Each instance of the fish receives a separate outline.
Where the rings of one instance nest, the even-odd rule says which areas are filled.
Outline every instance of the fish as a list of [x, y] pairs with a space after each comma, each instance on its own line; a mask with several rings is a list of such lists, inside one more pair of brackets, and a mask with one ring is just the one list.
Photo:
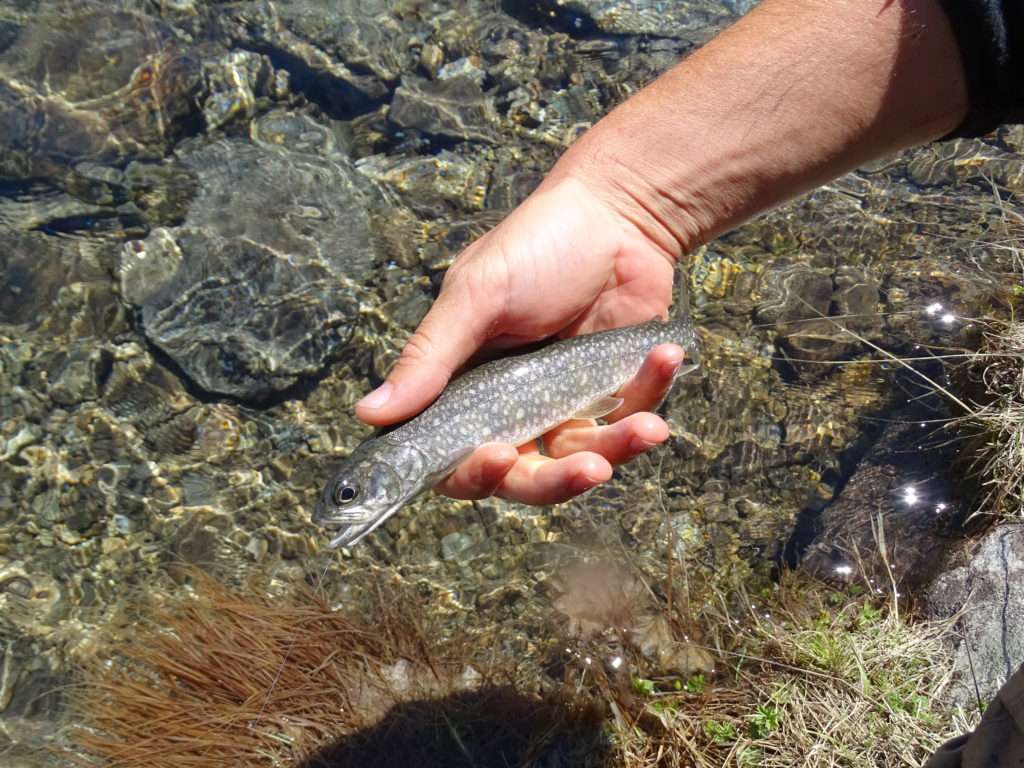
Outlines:
[[674, 343], [684, 348], [686, 365], [677, 372], [677, 377], [699, 367], [698, 340], [683, 291], [675, 314], [666, 321], [656, 318], [647, 322], [555, 341], [539, 349], [487, 362], [453, 379], [433, 403], [416, 416], [391, 431], [366, 439], [340, 464], [320, 495], [311, 521], [333, 533], [328, 548], [353, 547], [407, 503], [448, 475], [477, 448], [490, 441], [524, 445], [571, 418], [599, 418], [613, 412], [623, 401], [614, 395], [637, 373], [648, 353], [659, 344]]

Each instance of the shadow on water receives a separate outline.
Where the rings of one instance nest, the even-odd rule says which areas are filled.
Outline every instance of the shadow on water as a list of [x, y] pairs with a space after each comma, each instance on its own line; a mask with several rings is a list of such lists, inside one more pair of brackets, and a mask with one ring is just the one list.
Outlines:
[[511, 688], [502, 686], [452, 694], [443, 698], [404, 702], [391, 708], [375, 726], [358, 731], [326, 746], [300, 764], [300, 768], [389, 768], [411, 764], [418, 768], [444, 768], [464, 766], [476, 768], [511, 768], [533, 766], [548, 768], [611, 768], [610, 746], [602, 728], [603, 713], [597, 704], [581, 710], [558, 700], [541, 700], [519, 694]]

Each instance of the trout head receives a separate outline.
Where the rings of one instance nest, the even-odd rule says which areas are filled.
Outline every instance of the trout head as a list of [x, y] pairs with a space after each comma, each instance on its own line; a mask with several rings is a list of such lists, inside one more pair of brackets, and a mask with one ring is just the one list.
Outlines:
[[339, 466], [331, 480], [325, 486], [312, 517], [312, 521], [335, 534], [328, 547], [352, 546], [377, 527], [424, 488], [423, 475], [424, 458], [421, 452], [410, 446], [392, 444], [381, 438], [365, 441]]

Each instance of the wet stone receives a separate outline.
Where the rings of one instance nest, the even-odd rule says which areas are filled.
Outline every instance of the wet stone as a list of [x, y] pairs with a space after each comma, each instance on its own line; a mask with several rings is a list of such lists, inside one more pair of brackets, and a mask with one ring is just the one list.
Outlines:
[[83, 160], [107, 164], [129, 157], [159, 157], [165, 155], [170, 143], [186, 131], [201, 83], [198, 61], [179, 46], [170, 29], [146, 15], [109, 9], [101, 4], [83, 3], [70, 13], [66, 5], [44, 7], [23, 26], [0, 64], [0, 136], [8, 150], [0, 158], [0, 171], [16, 178], [41, 177], [76, 184], [67, 166]]
[[0, 591], [6, 592], [21, 598], [26, 599], [30, 598], [34, 590], [32, 583], [29, 579], [23, 576], [13, 575], [0, 580]]
[[350, 137], [346, 135], [346, 125], [332, 120], [329, 125], [324, 125], [323, 120], [317, 120], [306, 114], [280, 108], [271, 110], [255, 119], [250, 125], [250, 134], [254, 140], [264, 145], [275, 145], [285, 147], [292, 151], [321, 155], [327, 157], [347, 154], [347, 147]]
[[382, 203], [374, 186], [344, 162], [237, 139], [185, 150], [180, 158], [199, 178], [199, 190], [181, 227], [154, 230], [146, 240], [129, 243], [121, 253], [121, 283], [125, 297], [141, 310], [143, 332], [205, 390], [250, 399], [262, 399], [295, 383], [301, 376], [315, 373], [344, 349], [356, 317], [359, 288], [373, 281], [375, 254], [369, 211]]
[[440, 216], [451, 210], [469, 211], [482, 208], [489, 184], [488, 170], [477, 153], [468, 156], [444, 149], [435, 155], [410, 157], [377, 155], [361, 159], [357, 164], [359, 171], [369, 177], [394, 189], [401, 194], [411, 208], [421, 215]]
[[399, 21], [398, 15], [404, 11], [403, 4], [378, 0], [346, 0], [342, 2], [314, 0], [310, 2], [280, 4], [278, 10], [283, 28], [300, 38], [313, 44], [337, 61], [343, 62], [354, 74], [351, 81], [358, 84], [369, 94], [379, 96], [402, 72], [411, 70], [416, 62], [414, 43], [420, 35], [411, 17]]
[[0, 254], [0, 323], [47, 331], [52, 334], [94, 336], [117, 330], [122, 316], [114, 299], [108, 270], [116, 250], [108, 245], [87, 245], [74, 240], [49, 237], [37, 232], [4, 232], [5, 246]]
[[702, 0], [666, 3], [659, 0], [543, 0], [535, 3], [514, 2], [509, 4], [514, 12], [518, 9], [535, 13], [538, 21], [544, 20], [573, 35], [587, 36], [597, 33], [620, 35], [649, 35], [684, 39], [691, 42], [704, 42], [715, 34], [719, 29], [737, 18], [755, 4], [753, 0]]
[[72, 353], [59, 372], [53, 379], [54, 383], [50, 390], [50, 397], [56, 402], [62, 405], [73, 405], [86, 400], [93, 400], [99, 397], [101, 379], [109, 369], [111, 363], [109, 354], [103, 351], [79, 349]]
[[204, 64], [204, 73], [208, 94], [203, 104], [203, 113], [208, 131], [219, 128], [232, 121], [250, 119], [255, 111], [257, 98], [271, 96], [275, 81], [275, 74], [268, 57], [247, 51], [232, 51], [217, 61]]
[[[904, 588], [918, 588], [931, 577], [950, 541], [950, 534], [964, 514], [955, 490], [946, 479], [956, 460], [956, 446], [947, 433], [924, 428], [920, 421], [940, 417], [941, 413], [919, 407], [906, 410], [901, 421], [864, 428], [859, 441], [869, 444], [836, 498], [813, 517], [815, 533], [802, 554], [800, 567], [820, 579], [842, 583], [859, 578], [861, 570], [881, 585], [894, 578]], [[840, 475], [830, 472], [833, 483]], [[886, 544], [883, 558], [880, 541]]]
[[427, 135], [459, 140], [474, 140], [492, 143], [497, 141], [496, 125], [497, 117], [492, 103], [475, 80], [468, 75], [458, 75], [442, 81], [432, 81], [414, 76], [403, 77], [401, 86], [395, 91], [389, 113], [390, 120], [400, 127], [417, 130]]
[[441, 541], [441, 550], [442, 558], [446, 560], [461, 560], [464, 553], [471, 549], [474, 544], [473, 539], [469, 536], [459, 532], [455, 532], [444, 537]]

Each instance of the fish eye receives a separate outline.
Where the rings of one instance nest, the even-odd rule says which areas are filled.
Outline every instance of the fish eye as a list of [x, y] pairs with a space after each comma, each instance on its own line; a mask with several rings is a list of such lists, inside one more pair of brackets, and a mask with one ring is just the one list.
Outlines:
[[358, 491], [356, 487], [349, 485], [340, 484], [335, 487], [334, 494], [334, 500], [336, 504], [341, 505], [347, 504], [355, 499]]

